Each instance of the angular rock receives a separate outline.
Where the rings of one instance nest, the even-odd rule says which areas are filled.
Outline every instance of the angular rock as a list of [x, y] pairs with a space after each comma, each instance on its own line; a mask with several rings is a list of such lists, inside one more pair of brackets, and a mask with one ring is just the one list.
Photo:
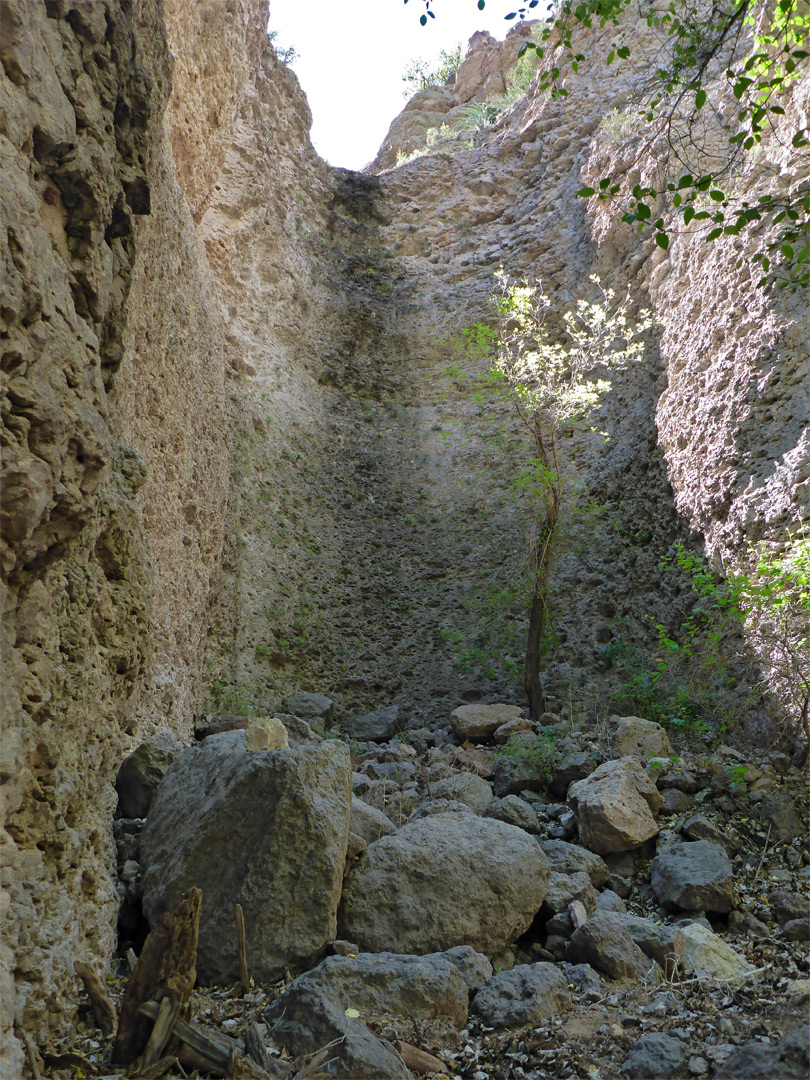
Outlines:
[[493, 737], [495, 743], [501, 745], [505, 744], [512, 736], [523, 733], [531, 733], [534, 729], [532, 722], [526, 718], [522, 717], [518, 717], [508, 721], [495, 730]]
[[395, 833], [398, 829], [383, 812], [368, 804], [352, 794], [351, 800], [350, 823], [350, 831], [360, 836], [369, 844], [374, 842], [383, 836]]
[[553, 963], [540, 962], [535, 964], [518, 965], [508, 971], [500, 971], [476, 994], [470, 1010], [488, 1026], [496, 1028], [521, 1027], [536, 1023], [555, 1015], [572, 1005], [572, 997], [565, 977]]
[[552, 870], [562, 873], [574, 873], [582, 871], [588, 874], [594, 887], [599, 888], [607, 884], [610, 876], [609, 868], [600, 856], [585, 848], [565, 841], [552, 839], [539, 842]]
[[588, 964], [573, 964], [565, 961], [561, 966], [569, 986], [573, 986], [575, 992], [593, 1000], [598, 1000], [602, 994], [602, 980], [598, 973]]
[[523, 718], [523, 710], [515, 706], [504, 704], [469, 704], [461, 706], [454, 710], [451, 716], [451, 725], [454, 733], [460, 741], [487, 739], [500, 727], [509, 721]]
[[569, 788], [572, 783], [588, 777], [600, 763], [602, 757], [589, 750], [572, 750], [562, 755], [553, 769], [553, 775], [549, 785], [550, 792], [559, 798], [565, 798]]
[[410, 1073], [389, 1045], [375, 1036], [359, 1021], [347, 1018], [345, 1011], [314, 987], [302, 987], [288, 998], [283, 995], [266, 1010], [264, 1017], [273, 1041], [281, 1045], [294, 1057], [314, 1055], [323, 1048], [330, 1046], [329, 1058], [318, 1072], [322, 1075], [343, 1079], [377, 1080], [381, 1077], [392, 1080], [409, 1080]]
[[357, 1008], [361, 1013], [375, 1011], [422, 1019], [443, 1019], [459, 1027], [466, 1024], [470, 987], [461, 969], [478, 972], [473, 984], [480, 987], [493, 970], [486, 958], [463, 946], [458, 952], [471, 956], [460, 955], [458, 964], [444, 952], [421, 956], [380, 953], [362, 953], [355, 957], [331, 956], [292, 982], [273, 1006], [277, 1016], [302, 994], [307, 998], [314, 993], [324, 996], [342, 1010]]
[[790, 941], [806, 941], [810, 940], [810, 920], [804, 918], [787, 921], [783, 927], [785, 935]]
[[581, 901], [589, 915], [597, 909], [597, 894], [587, 874], [581, 871], [571, 874], [550, 871], [548, 891], [540, 911], [541, 918], [549, 918], [553, 915], [567, 910], [570, 903], [574, 901]]
[[810, 1072], [810, 1025], [804, 1025], [790, 1033], [776, 1046], [752, 1041], [735, 1050], [725, 1061], [715, 1074], [715, 1080], [805, 1080]]
[[651, 970], [651, 962], [634, 942], [616, 914], [605, 912], [596, 912], [584, 925], [575, 930], [566, 950], [566, 960], [575, 963], [587, 963], [613, 980], [635, 980]]
[[683, 971], [707, 979], [722, 981], [734, 981], [745, 978], [756, 969], [710, 929], [698, 922], [693, 922], [680, 927], [684, 938], [684, 947], [681, 955], [680, 966]]
[[654, 757], [667, 758], [674, 753], [665, 729], [657, 723], [633, 716], [621, 717], [611, 717], [611, 722], [618, 722], [611, 740], [611, 748], [617, 757], [635, 756], [645, 763]]
[[769, 902], [773, 913], [780, 926], [784, 927], [788, 922], [810, 918], [810, 898], [786, 889], [777, 889], [769, 894]]
[[625, 913], [627, 909], [621, 897], [610, 888], [598, 894], [597, 901], [597, 910], [600, 910], [619, 913]]
[[[350, 811], [350, 760], [347, 746], [336, 740], [325, 741], [318, 746], [271, 752], [246, 752], [243, 731], [207, 738], [201, 747], [187, 750], [172, 764], [156, 793], [142, 839], [144, 909], [151, 924], [188, 888], [199, 887], [203, 894], [198, 953], [198, 974], [202, 982], [233, 982], [239, 974], [233, 911], [238, 902], [244, 910], [249, 971], [258, 980], [270, 982], [284, 973], [308, 967], [327, 943], [336, 937], [336, 915], [346, 854]], [[232, 735], [242, 735], [242, 746], [227, 743]]]
[[651, 881], [653, 892], [660, 903], [669, 910], [730, 912], [736, 904], [733, 870], [724, 847], [706, 840], [672, 845], [653, 859], [651, 866]]
[[321, 718], [327, 721], [331, 721], [334, 711], [334, 702], [324, 694], [316, 693], [300, 692], [288, 697], [286, 704], [289, 712], [300, 719], [307, 720], [317, 718]]
[[399, 729], [399, 719], [400, 707], [396, 704], [359, 716], [341, 724], [342, 729], [346, 731], [349, 736], [363, 741], [384, 742], [392, 738]]
[[604, 763], [585, 779], [572, 784], [568, 793], [568, 801], [575, 813], [582, 843], [591, 850], [599, 854], [625, 851], [637, 847], [658, 832], [654, 815], [661, 807], [662, 799], [655, 785], [635, 757], [631, 756]]
[[537, 843], [522, 830], [493, 819], [482, 819], [470, 813], [444, 813], [407, 823], [395, 834], [372, 843], [345, 880], [339, 918], [341, 934], [369, 950], [421, 954], [466, 944], [491, 957], [528, 929], [548, 890], [549, 866]]
[[254, 718], [249, 721], [246, 731], [246, 750], [251, 751], [271, 751], [288, 748], [289, 743], [287, 730], [280, 719], [271, 717]]
[[545, 766], [526, 758], [504, 754], [495, 758], [492, 765], [492, 786], [496, 797], [503, 797], [510, 794], [518, 794], [524, 791], [533, 792], [547, 792], [549, 782]]
[[432, 800], [445, 799], [463, 803], [478, 814], [486, 810], [493, 800], [492, 790], [488, 782], [472, 772], [462, 772], [445, 778], [430, 786], [430, 796]]
[[631, 1080], [673, 1080], [679, 1073], [686, 1059], [686, 1049], [680, 1040], [661, 1032], [652, 1032], [641, 1037], [631, 1048], [620, 1069], [621, 1074]]
[[516, 795], [508, 795], [502, 798], [493, 800], [486, 809], [486, 815], [523, 829], [533, 835], [538, 835], [541, 831], [541, 826], [536, 812], [530, 804]]
[[696, 814], [684, 821], [682, 828], [683, 833], [692, 841], [707, 840], [727, 848], [731, 845], [728, 837], [704, 815]]
[[665, 815], [671, 815], [688, 812], [694, 804], [694, 797], [676, 788], [667, 788], [662, 790], [662, 798], [663, 802], [661, 813]]
[[174, 760], [183, 752], [184, 746], [176, 735], [170, 732], [161, 732], [150, 737], [125, 758], [119, 769], [115, 784], [118, 795], [120, 816], [128, 818], [141, 818], [146, 817], [157, 786]]
[[788, 842], [797, 837], [804, 837], [807, 833], [807, 828], [796, 807], [794, 799], [789, 791], [779, 790], [765, 796], [759, 805], [758, 815], [763, 822], [771, 825], [776, 836], [783, 842]]
[[685, 939], [682, 929], [654, 923], [650, 920], [629, 913], [619, 914], [619, 920], [632, 939], [646, 955], [658, 963], [668, 975], [673, 971], [685, 947]]

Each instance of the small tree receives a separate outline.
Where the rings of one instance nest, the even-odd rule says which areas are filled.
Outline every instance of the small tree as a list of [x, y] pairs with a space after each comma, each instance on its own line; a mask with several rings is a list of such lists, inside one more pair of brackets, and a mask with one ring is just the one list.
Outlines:
[[523, 683], [534, 721], [546, 709], [540, 674], [540, 663], [549, 616], [550, 569], [568, 485], [560, 462], [559, 437], [561, 430], [577, 428], [591, 430], [594, 411], [610, 383], [592, 376], [597, 367], [622, 367], [641, 356], [645, 346], [640, 339], [651, 323], [635, 321], [632, 331], [624, 306], [616, 306], [613, 291], [603, 289], [597, 277], [590, 278], [600, 295], [595, 302], [579, 301], [573, 310], [563, 314], [564, 332], [555, 341], [549, 326], [550, 301], [537, 285], [513, 283], [502, 269], [496, 275], [501, 289], [497, 300], [499, 327], [496, 359], [486, 382], [507, 394], [531, 440], [534, 453], [513, 484], [529, 496], [537, 508], [529, 544], [531, 591]]
[[420, 58], [409, 62], [402, 77], [405, 87], [402, 95], [407, 98], [418, 92], [433, 86], [442, 86], [459, 68], [463, 60], [462, 47], [460, 42], [450, 50], [441, 50], [438, 57], [431, 61], [426, 61]]

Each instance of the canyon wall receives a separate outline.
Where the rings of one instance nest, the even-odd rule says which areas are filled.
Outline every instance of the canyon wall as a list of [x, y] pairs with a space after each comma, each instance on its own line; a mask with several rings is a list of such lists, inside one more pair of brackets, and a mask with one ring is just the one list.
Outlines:
[[[639, 360], [612, 374], [594, 432], [565, 437], [565, 469], [576, 485], [555, 567], [554, 638], [545, 673], [550, 705], [568, 713], [609, 707], [616, 690], [602, 657], [620, 639], [655, 647], [658, 624], [676, 624], [689, 609], [689, 586], [661, 562], [679, 538], [732, 567], [757, 540], [779, 548], [807, 513], [807, 304], [802, 291], [756, 292], [731, 245], [710, 247], [677, 237], [666, 253], [575, 193], [608, 163], [614, 172], [635, 168], [629, 101], [644, 75], [642, 39], [621, 78], [603, 64], [606, 40], [593, 32], [587, 71], [569, 78], [565, 102], [532, 92], [456, 156], [426, 156], [377, 176], [331, 169], [311, 150], [307, 101], [267, 40], [265, 0], [139, 1], [15, 0], [0, 7], [3, 258], [3, 731], [0, 779], [4, 814], [1, 1009], [7, 1074], [20, 1073], [23, 1050], [11, 1027], [39, 1042], [67, 1029], [77, 1001], [76, 958], [104, 967], [114, 948], [116, 885], [111, 822], [118, 763], [143, 736], [168, 727], [187, 739], [201, 707], [226, 712], [275, 709], [294, 690], [326, 690], [342, 715], [396, 702], [412, 727], [444, 718], [460, 700], [519, 700], [531, 506], [512, 486], [528, 447], [508, 404], [477, 400], [468, 387], [488, 359], [463, 345], [462, 329], [492, 321], [493, 270], [540, 280], [557, 316], [577, 300], [598, 298], [594, 273], [650, 325]], [[487, 94], [508, 49], [479, 38], [455, 85], [465, 102]], [[396, 161], [396, 131], [385, 144]]]

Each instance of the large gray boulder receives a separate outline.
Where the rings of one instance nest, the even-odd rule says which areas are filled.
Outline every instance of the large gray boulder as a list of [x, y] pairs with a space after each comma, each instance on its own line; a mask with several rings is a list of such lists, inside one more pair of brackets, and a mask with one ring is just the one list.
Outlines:
[[495, 1028], [511, 1028], [534, 1024], [555, 1015], [572, 1004], [572, 996], [565, 976], [554, 964], [541, 962], [533, 964], [520, 965], [497, 974], [477, 993], [473, 1001], [472, 1010], [487, 1026]]
[[183, 752], [184, 745], [173, 732], [160, 732], [150, 737], [125, 758], [119, 769], [115, 784], [119, 802], [120, 816], [127, 818], [142, 818], [147, 816], [155, 790], [173, 761]]
[[288, 970], [297, 971], [311, 965], [328, 941], [333, 940], [348, 840], [351, 791], [350, 754], [345, 744], [331, 739], [316, 746], [270, 752], [245, 750], [243, 732], [209, 737], [201, 747], [186, 750], [174, 763], [158, 787], [142, 837], [144, 911], [152, 925], [190, 887], [199, 887], [203, 892], [197, 966], [201, 982], [233, 982], [239, 975], [234, 914], [236, 903], [242, 906], [245, 918], [249, 970], [258, 981], [272, 981]]
[[600, 856], [585, 848], [562, 840], [549, 839], [539, 841], [540, 846], [547, 858], [551, 869], [560, 873], [573, 873], [584, 871], [590, 877], [592, 885], [597, 889], [607, 885], [610, 877], [610, 871], [606, 863]]
[[705, 911], [727, 914], [737, 905], [732, 866], [724, 847], [705, 839], [693, 842], [676, 844], [666, 849], [654, 858], [651, 865], [651, 884], [657, 899], [667, 910]]
[[615, 980], [634, 980], [647, 974], [652, 968], [652, 962], [635, 943], [621, 922], [618, 914], [607, 912], [596, 912], [586, 923], [574, 931], [566, 952], [566, 959], [574, 963], [585, 963]]
[[621, 924], [633, 940], [646, 955], [658, 963], [662, 970], [669, 974], [673, 972], [684, 950], [685, 940], [683, 931], [679, 928], [655, 923], [648, 919], [625, 912], [619, 912], [618, 917]]
[[359, 943], [364, 950], [419, 954], [445, 950], [457, 945], [469, 945], [488, 956], [495, 955], [528, 929], [547, 892], [549, 876], [548, 864], [535, 840], [522, 830], [496, 820], [480, 818], [470, 813], [441, 813], [407, 823], [399, 831], [370, 845], [346, 878], [339, 916], [340, 936]]
[[654, 783], [635, 757], [629, 756], [621, 759], [605, 762], [586, 778], [572, 784], [568, 793], [568, 801], [575, 813], [582, 843], [591, 850], [601, 855], [627, 851], [639, 846], [659, 831], [654, 815], [663, 807], [662, 799]]
[[734, 1051], [725, 1061], [715, 1075], [715, 1080], [805, 1080], [810, 1073], [810, 1025], [805, 1024], [789, 1033], [777, 1046], [751, 1041]]
[[331, 956], [292, 982], [273, 1006], [275, 1015], [295, 1008], [294, 1004], [302, 995], [321, 994], [341, 1009], [356, 1008], [363, 1014], [373, 1011], [396, 1014], [416, 1019], [443, 1019], [460, 1028], [466, 1023], [470, 992], [479, 989], [492, 975], [492, 967], [487, 958], [467, 946], [445, 952], [420, 956], [386, 953], [362, 953], [355, 957]]
[[337, 1005], [317, 988], [304, 986], [297, 993], [277, 999], [264, 1014], [273, 1042], [282, 1045], [293, 1057], [312, 1056], [329, 1047], [326, 1057], [318, 1069], [318, 1075], [332, 1077], [338, 1080], [408, 1080], [411, 1074], [391, 1045], [376, 1036], [358, 1020], [348, 1018], [344, 1009]]
[[661, 1032], [652, 1032], [643, 1036], [633, 1044], [621, 1067], [620, 1073], [631, 1080], [661, 1080], [665, 1077], [671, 1080], [680, 1075], [680, 1071], [686, 1059], [686, 1048], [678, 1039]]
[[400, 728], [399, 718], [400, 710], [399, 705], [392, 705], [353, 718], [341, 724], [341, 728], [351, 737], [364, 741], [384, 742], [391, 739]]

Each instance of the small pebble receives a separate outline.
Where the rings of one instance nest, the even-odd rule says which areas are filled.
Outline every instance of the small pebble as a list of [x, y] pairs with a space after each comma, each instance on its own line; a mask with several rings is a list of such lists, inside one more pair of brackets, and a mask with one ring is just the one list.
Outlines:
[[709, 1065], [705, 1058], [697, 1056], [690, 1058], [688, 1062], [688, 1070], [691, 1075], [700, 1076], [708, 1072]]

